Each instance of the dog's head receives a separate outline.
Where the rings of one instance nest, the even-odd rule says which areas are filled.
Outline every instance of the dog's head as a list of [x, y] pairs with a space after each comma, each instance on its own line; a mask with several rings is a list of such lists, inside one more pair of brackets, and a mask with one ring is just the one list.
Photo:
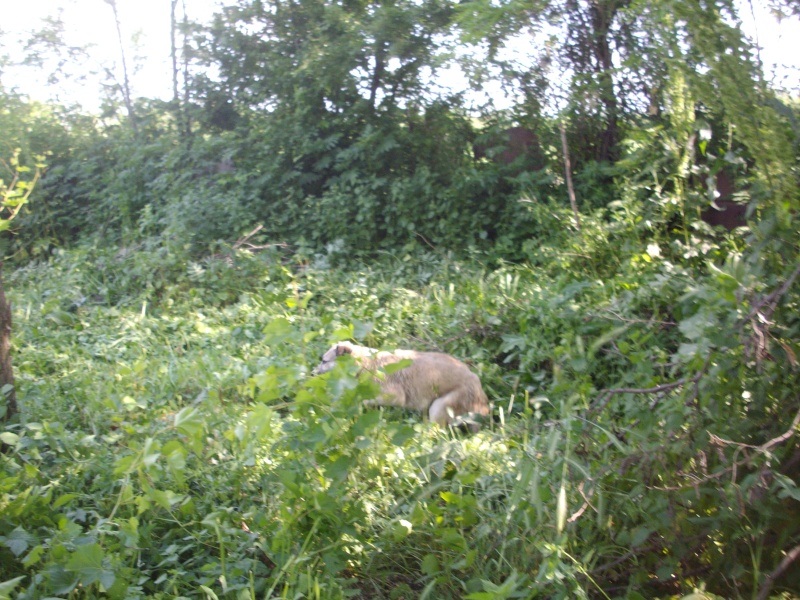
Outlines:
[[320, 364], [312, 371], [312, 375], [321, 375], [333, 369], [336, 363], [337, 357], [347, 354], [353, 354], [353, 345], [348, 342], [339, 342], [333, 346], [322, 356]]

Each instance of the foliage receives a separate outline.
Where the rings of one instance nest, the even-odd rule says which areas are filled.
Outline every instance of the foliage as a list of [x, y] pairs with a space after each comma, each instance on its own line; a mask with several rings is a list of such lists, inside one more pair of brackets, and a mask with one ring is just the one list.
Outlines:
[[[37, 187], [37, 211], [19, 210], [29, 189], [11, 184], [11, 207], [27, 225], [14, 241], [17, 261], [9, 279], [13, 301], [19, 410], [0, 434], [0, 595], [20, 597], [453, 598], [794, 597], [800, 549], [798, 303], [798, 192], [796, 103], [780, 101], [762, 83], [728, 1], [478, 3], [417, 2], [239, 1], [223, 8], [208, 28], [183, 23], [186, 96], [171, 103], [130, 98], [135, 128], [111, 100], [97, 118], [31, 102], [0, 89], [0, 122], [23, 167], [47, 152], [49, 170]], [[492, 418], [478, 435], [439, 429], [402, 410], [364, 408], [378, 386], [346, 359], [327, 375], [310, 376], [317, 356], [343, 338], [378, 346], [447, 351], [468, 361], [494, 403]], [[486, 45], [487, 60], [473, 82], [495, 63], [520, 94], [517, 106], [471, 119], [463, 96], [436, 91], [433, 76], [456, 52], [454, 18], [468, 42]], [[475, 156], [471, 146], [513, 125], [536, 131], [537, 172]], [[505, 61], [501, 47], [516, 36], [541, 34], [557, 17], [570, 26], [565, 39], [551, 38], [525, 72]], [[715, 178], [730, 176], [735, 200], [747, 204], [747, 227], [715, 231], [700, 218], [718, 200]], [[566, 122], [582, 224], [578, 231], [564, 196], [559, 124]], [[558, 89], [548, 87], [551, 51], [569, 75]]]
[[[708, 247], [701, 260], [686, 259], [666, 242], [643, 246], [633, 200], [610, 215], [586, 215], [581, 239], [553, 225], [551, 245], [528, 248], [533, 266], [486, 266], [438, 254], [388, 254], [379, 263], [346, 262], [339, 271], [327, 267], [334, 254], [311, 256], [311, 264], [285, 263], [282, 255], [228, 252], [198, 263], [178, 248], [78, 249], [14, 271], [21, 419], [1, 435], [13, 450], [2, 459], [3, 507], [0, 516], [2, 578], [25, 598], [57, 594], [140, 596], [330, 597], [586, 597], [599, 595], [668, 596], [699, 589], [730, 596], [761, 588], [772, 572], [783, 590], [798, 584], [787, 572], [776, 573], [784, 550], [798, 544], [796, 449], [798, 295], [789, 269], [767, 277], [768, 262], [736, 254], [736, 237]], [[405, 345], [450, 352], [470, 360], [494, 402], [495, 421], [475, 436], [437, 429], [397, 410], [360, 407], [377, 389], [346, 363], [321, 378], [307, 375], [326, 345], [346, 337], [385, 347]], [[552, 205], [550, 218], [567, 219], [569, 213]]]

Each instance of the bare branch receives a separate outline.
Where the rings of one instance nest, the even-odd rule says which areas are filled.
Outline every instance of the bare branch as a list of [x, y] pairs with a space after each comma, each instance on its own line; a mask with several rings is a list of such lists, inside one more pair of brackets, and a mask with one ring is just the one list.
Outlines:
[[759, 591], [757, 598], [759, 600], [767, 600], [770, 591], [776, 579], [781, 576], [800, 555], [800, 544], [788, 552], [776, 569], [767, 576]]
[[560, 123], [560, 129], [563, 153], [565, 164], [565, 170], [568, 192], [572, 208], [574, 213], [577, 231], [581, 233], [581, 223], [575, 194], [572, 179], [571, 164], [566, 136], [566, 132], [563, 120]]

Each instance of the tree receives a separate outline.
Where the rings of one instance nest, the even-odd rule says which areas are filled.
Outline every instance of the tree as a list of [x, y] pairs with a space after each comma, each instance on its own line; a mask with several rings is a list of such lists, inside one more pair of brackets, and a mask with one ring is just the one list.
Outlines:
[[[19, 152], [17, 149], [7, 161], [0, 159], [0, 167], [4, 173], [11, 173], [11, 181], [7, 184], [0, 178], [0, 232], [7, 231], [23, 206], [27, 203], [31, 193], [40, 176], [43, 164], [37, 163], [33, 177], [28, 182], [20, 178], [22, 174], [30, 172], [30, 168], [19, 165]], [[16, 414], [17, 410], [16, 394], [11, 353], [12, 315], [11, 307], [5, 295], [3, 277], [3, 261], [0, 260], [0, 395], [5, 399], [5, 405], [0, 411], [0, 420], [8, 420]]]
[[[534, 3], [517, 3], [497, 4], [474, 1], [463, 3], [458, 8], [462, 39], [476, 45], [488, 43], [488, 60], [499, 66], [506, 81], [519, 87], [528, 106], [538, 108], [552, 102], [553, 86], [548, 83], [548, 73], [555, 65], [570, 76], [560, 89], [568, 93], [568, 98], [558, 98], [557, 103], [567, 102], [573, 115], [571, 120], [576, 126], [590, 129], [582, 132], [584, 157], [602, 161], [613, 161], [618, 157], [617, 146], [620, 139], [619, 122], [620, 116], [619, 79], [622, 75], [614, 63], [615, 56], [619, 56], [627, 38], [620, 34], [619, 14], [630, 4], [630, 0], [544, 0]], [[512, 67], [501, 51], [510, 44], [519, 44], [523, 37], [530, 37], [532, 51], [527, 64]], [[594, 123], [601, 123], [599, 135], [593, 135]], [[587, 141], [595, 138], [599, 140], [596, 144]]]
[[138, 133], [138, 125], [135, 111], [133, 103], [129, 76], [121, 26], [116, 0], [104, 0], [112, 9], [120, 52], [123, 80], [121, 86], [123, 98], [128, 114], [130, 125], [135, 135]]

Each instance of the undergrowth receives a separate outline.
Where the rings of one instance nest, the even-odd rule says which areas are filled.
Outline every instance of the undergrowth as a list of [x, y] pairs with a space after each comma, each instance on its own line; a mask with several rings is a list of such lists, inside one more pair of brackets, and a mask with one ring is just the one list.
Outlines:
[[[759, 259], [738, 254], [736, 235], [708, 243], [701, 256], [688, 256], [678, 241], [640, 243], [619, 214], [584, 220], [584, 229], [553, 245], [530, 246], [528, 266], [427, 251], [383, 255], [376, 260], [226, 251], [202, 260], [162, 245], [117, 249], [82, 247], [7, 274], [14, 306], [19, 418], [1, 434], [6, 450], [0, 458], [0, 597], [390, 598], [609, 598], [678, 597], [692, 593], [741, 597], [798, 589], [797, 573], [779, 566], [800, 540], [797, 476], [797, 300], [790, 269], [770, 274]], [[362, 401], [376, 396], [376, 384], [342, 365], [317, 378], [309, 373], [329, 344], [345, 338], [378, 347], [445, 351], [464, 359], [480, 377], [493, 404], [493, 416], [476, 435], [438, 428], [398, 409], [363, 409]], [[567, 214], [544, 208], [554, 228]]]

